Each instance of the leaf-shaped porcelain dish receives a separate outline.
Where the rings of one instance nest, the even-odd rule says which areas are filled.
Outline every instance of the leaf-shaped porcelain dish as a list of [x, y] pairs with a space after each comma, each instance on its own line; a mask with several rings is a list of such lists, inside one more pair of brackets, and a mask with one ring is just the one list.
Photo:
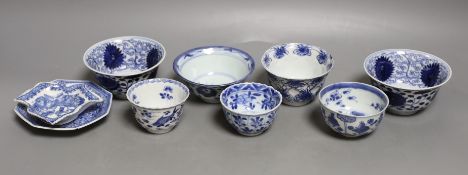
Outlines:
[[16, 98], [15, 101], [24, 105], [27, 107], [27, 112], [51, 125], [61, 125], [72, 121], [83, 111], [90, 106], [103, 101], [102, 98], [91, 91], [83, 84], [68, 84], [64, 82], [52, 83], [54, 82], [42, 82], [28, 90]]

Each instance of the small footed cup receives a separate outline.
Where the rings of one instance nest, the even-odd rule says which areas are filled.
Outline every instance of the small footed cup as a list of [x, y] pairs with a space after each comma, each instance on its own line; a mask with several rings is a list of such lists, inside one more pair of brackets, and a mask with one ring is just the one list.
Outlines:
[[221, 94], [221, 101], [226, 118], [230, 125], [239, 133], [245, 136], [256, 136], [261, 134], [270, 128], [276, 117], [276, 112], [282, 101], [282, 97], [280, 93], [273, 88], [273, 87], [258, 83], [241, 83], [232, 85], [225, 89]]
[[150, 79], [138, 82], [131, 86], [127, 92], [127, 98], [132, 105], [132, 108], [135, 113], [135, 118], [140, 125], [149, 132], [159, 134], [166, 133], [170, 131], [179, 123], [183, 109], [184, 103], [189, 96], [189, 90], [186, 86], [179, 82], [171, 79], [158, 78], [156, 79]]
[[346, 137], [357, 137], [369, 134], [376, 130], [376, 129], [383, 119], [387, 107], [389, 103], [388, 97], [384, 93], [384, 92], [375, 87], [363, 83], [353, 82], [341, 82], [339, 83], [331, 84], [322, 89], [319, 93], [322, 115], [325, 122], [332, 130]]
[[283, 95], [283, 103], [292, 106], [302, 106], [312, 102], [324, 84], [326, 77], [333, 67], [333, 59], [326, 51], [318, 47], [301, 43], [289, 43], [274, 46], [266, 51], [262, 57], [262, 65], [267, 71], [270, 84]]

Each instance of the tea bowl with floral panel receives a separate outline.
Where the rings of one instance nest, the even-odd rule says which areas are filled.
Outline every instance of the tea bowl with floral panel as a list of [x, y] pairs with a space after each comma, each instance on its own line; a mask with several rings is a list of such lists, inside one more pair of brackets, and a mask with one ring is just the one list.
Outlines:
[[261, 134], [270, 128], [276, 117], [276, 113], [282, 101], [282, 97], [280, 93], [272, 87], [259, 83], [238, 83], [230, 86], [223, 91], [220, 98], [225, 116], [229, 124], [240, 134], [246, 136], [256, 136]]
[[223, 90], [230, 85], [242, 82], [254, 71], [255, 65], [254, 59], [247, 53], [239, 49], [225, 46], [206, 46], [204, 47], [200, 47], [189, 50], [179, 55], [173, 62], [173, 70], [183, 81], [187, 83], [193, 94], [208, 103], [220, 103], [219, 98], [222, 91]]
[[126, 92], [130, 86], [139, 81], [155, 77], [158, 67], [165, 58], [166, 52], [162, 44], [150, 38], [135, 36], [124, 36], [122, 37], [110, 38], [92, 45], [84, 54], [83, 60], [86, 66], [95, 73], [97, 81], [104, 87], [113, 93], [116, 98], [122, 99], [126, 99]]
[[267, 50], [262, 57], [262, 64], [268, 73], [268, 77], [270, 84], [282, 94], [283, 98], [283, 103], [292, 106], [302, 106], [312, 102], [315, 98], [325, 82], [326, 77], [333, 67], [334, 62], [331, 55], [321, 48], [311, 45], [300, 43], [289, 43], [276, 45]]
[[160, 134], [166, 133], [172, 130], [180, 121], [184, 103], [189, 96], [189, 89], [183, 84], [177, 81], [170, 79], [158, 78], [156, 79], [150, 79], [141, 81], [136, 83], [130, 87], [127, 93], [127, 99], [131, 102], [137, 122], [145, 129], [151, 133]]
[[390, 104], [387, 111], [398, 115], [412, 115], [427, 108], [432, 102], [439, 90], [450, 78], [452, 74], [451, 68], [445, 61], [438, 57], [431, 54], [415, 50], [401, 49], [386, 49], [370, 54], [366, 59], [364, 63], [364, 68], [371, 80], [371, 83], [385, 92], [390, 100]]
[[389, 103], [388, 97], [386, 96], [384, 92], [373, 86], [362, 83], [352, 82], [341, 82], [325, 86], [319, 93], [319, 99], [321, 106], [322, 116], [328, 126], [334, 131], [346, 137], [357, 137], [369, 134], [376, 130], [376, 129], [383, 119], [387, 107]]
[[68, 123], [74, 120], [78, 115], [89, 107], [103, 101], [101, 97], [91, 91], [83, 84], [68, 84], [64, 82], [41, 82], [34, 86], [33, 88], [26, 91], [16, 98], [15, 101], [22, 104], [27, 110], [29, 114], [40, 119], [50, 125], [60, 125]]

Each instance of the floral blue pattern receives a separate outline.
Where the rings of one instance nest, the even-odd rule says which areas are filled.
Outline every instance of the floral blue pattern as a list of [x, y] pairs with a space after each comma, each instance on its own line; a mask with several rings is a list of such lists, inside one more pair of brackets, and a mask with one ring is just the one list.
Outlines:
[[286, 45], [281, 45], [274, 48], [274, 57], [278, 59], [280, 59], [286, 55], [288, 54], [288, 50], [286, 49]]
[[115, 45], [109, 44], [105, 47], [104, 56], [103, 54], [104, 61], [104, 65], [109, 69], [114, 69], [121, 66], [124, 60], [124, 56], [119, 48], [118, 49]]
[[125, 95], [128, 88], [134, 83], [146, 79], [155, 77], [159, 64], [164, 60], [165, 54], [165, 48], [158, 42], [148, 38], [133, 36], [127, 36], [108, 39], [95, 44], [86, 51], [83, 58], [86, 66], [91, 70], [95, 72], [97, 81], [103, 86], [114, 94], [118, 99], [125, 99]]
[[325, 82], [325, 75], [317, 78], [304, 80], [294, 80], [282, 78], [275, 75], [269, 73], [269, 81], [272, 86], [276, 89], [280, 91], [284, 99], [283, 102], [289, 105], [295, 106], [299, 106], [307, 104], [313, 101]]
[[450, 75], [450, 69], [449, 65], [439, 58], [430, 54], [418, 51], [401, 49], [390, 49], [376, 52], [368, 56], [364, 64], [368, 75], [386, 84], [391, 85], [404, 83], [415, 88], [426, 88], [435, 86], [445, 82]]
[[[182, 114], [183, 104], [189, 95], [189, 89], [182, 83], [175, 80], [162, 78], [158, 78], [154, 79], [150, 79], [138, 82], [128, 89], [127, 97], [132, 104], [135, 114], [135, 118], [140, 125], [149, 132], [159, 134], [167, 133], [173, 129], [178, 123]], [[136, 89], [141, 88], [147, 88], [149, 87], [154, 88], [149, 92], [157, 92], [148, 98], [157, 101], [144, 101], [144, 98], [139, 98], [147, 95], [146, 93]], [[156, 106], [143, 106], [150, 103], [151, 104], [160, 104]], [[153, 97], [157, 97], [162, 97], [159, 99]], [[168, 104], [170, 105], [163, 105]]]
[[451, 75], [451, 68], [445, 61], [433, 55], [419, 51], [404, 49], [389, 49], [380, 51], [370, 54], [365, 60], [364, 65], [366, 72], [371, 78], [371, 83], [386, 93], [390, 100], [390, 104], [388, 108], [389, 112], [400, 115], [410, 115], [423, 110], [430, 104], [435, 97], [440, 87], [450, 79]]
[[295, 54], [299, 56], [311, 56], [311, 47], [305, 44], [298, 44], [296, 49], [292, 52]]
[[221, 99], [226, 119], [233, 127], [237, 131], [242, 135], [251, 136], [259, 135], [268, 129], [274, 120], [276, 116], [277, 107], [281, 104], [281, 94], [271, 87], [258, 83], [242, 83], [240, 84], [232, 85], [224, 90], [221, 95]]
[[68, 122], [77, 117], [78, 113], [85, 109], [85, 108], [98, 102], [102, 102], [102, 98], [87, 89], [84, 84], [78, 84], [68, 85], [65, 83], [57, 83], [47, 82], [43, 83], [40, 83], [31, 89], [25, 92], [14, 100], [27, 106], [27, 112], [41, 119], [50, 124], [63, 124]]
[[170, 86], [168, 86], [164, 87], [164, 91], [163, 89], [164, 92], [159, 93], [161, 98], [164, 99], [170, 100], [174, 98], [173, 97], [171, 94], [173, 90], [172, 89]]
[[56, 130], [60, 131], [69, 130], [76, 130], [85, 127], [94, 123], [105, 117], [109, 113], [112, 102], [112, 94], [104, 89], [89, 81], [65, 80], [55, 80], [51, 83], [58, 83], [73, 84], [77, 85], [84, 84], [86, 87], [88, 89], [103, 99], [103, 101], [89, 107], [78, 115], [76, 119], [68, 123], [61, 125], [50, 125], [35, 117], [31, 115], [27, 112], [27, 107], [21, 104], [17, 105], [14, 110], [19, 117], [28, 124], [33, 127], [36, 128], [48, 130]]
[[[268, 77], [269, 83], [283, 95], [283, 103], [293, 106], [301, 106], [312, 102], [322, 87], [329, 72], [333, 65], [333, 58], [323, 50], [315, 46], [301, 43], [289, 43], [287, 44], [282, 44], [274, 46], [266, 51], [261, 60], [263, 65], [268, 72]], [[305, 79], [296, 79], [289, 77], [289, 78], [276, 75], [269, 70], [270, 66], [275, 63], [279, 63], [279, 59], [292, 59], [290, 58], [307, 59], [313, 62], [317, 61], [319, 66], [326, 70], [324, 74]], [[290, 54], [294, 54], [295, 57], [287, 58], [282, 58]]]
[[[325, 64], [327, 62], [328, 56], [326, 52], [322, 50], [320, 50], [319, 53], [316, 58], [320, 65], [321, 64]], [[331, 55], [330, 58], [331, 60]]]
[[[389, 103], [387, 98], [383, 92], [372, 86], [360, 83], [354, 83], [351, 82], [347, 83], [335, 83], [324, 88], [320, 93], [320, 98], [322, 115], [325, 122], [331, 129], [338, 133], [348, 137], [356, 137], [368, 134], [375, 130], [382, 120], [384, 115], [387, 104]], [[355, 103], [368, 104], [370, 105], [367, 109], [361, 105], [358, 107], [354, 107], [350, 104], [357, 104]], [[367, 95], [367, 98], [360, 98], [364, 93], [362, 92], [371, 92], [368, 94], [374, 94], [371, 96]], [[367, 111], [367, 113], [359, 111], [361, 110]]]

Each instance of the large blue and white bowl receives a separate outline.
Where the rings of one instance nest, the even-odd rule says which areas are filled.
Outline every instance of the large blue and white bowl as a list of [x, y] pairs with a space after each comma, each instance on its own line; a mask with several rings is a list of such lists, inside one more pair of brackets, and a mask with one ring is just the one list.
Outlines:
[[231, 85], [221, 93], [221, 103], [227, 120], [232, 127], [239, 133], [246, 136], [255, 136], [263, 133], [271, 126], [275, 119], [277, 110], [283, 100], [280, 92], [276, 91], [273, 87], [258, 83], [241, 83], [239, 84]]
[[97, 43], [91, 46], [84, 54], [83, 59], [86, 66], [95, 73], [97, 81], [108, 90], [112, 92], [114, 96], [120, 99], [125, 99], [127, 90], [130, 86], [139, 81], [155, 77], [159, 64], [164, 60], [166, 53], [165, 49], [162, 44], [150, 38], [135, 36], [124, 36], [122, 37], [111, 38]]
[[207, 103], [219, 103], [219, 98], [222, 91], [223, 90], [230, 85], [242, 82], [250, 76], [255, 68], [255, 61], [249, 54], [239, 49], [225, 46], [206, 46], [192, 49], [185, 52], [176, 57], [173, 63], [173, 71], [186, 83], [187, 83], [193, 94], [200, 98]]
[[283, 103], [293, 106], [302, 106], [312, 102], [324, 84], [326, 77], [333, 67], [334, 62], [331, 55], [324, 50], [318, 47], [301, 43], [289, 43], [276, 45], [267, 50], [262, 57], [262, 65], [267, 70], [270, 84], [282, 94], [284, 99]]
[[389, 112], [399, 115], [411, 115], [425, 109], [434, 99], [440, 87], [444, 85], [450, 78], [452, 74], [450, 66], [442, 59], [431, 54], [415, 50], [401, 49], [389, 49], [375, 52], [369, 55], [364, 62], [364, 68], [366, 72], [371, 78], [371, 83], [385, 92], [388, 96], [390, 100]]
[[326, 123], [331, 129], [340, 134], [347, 137], [356, 137], [368, 134], [374, 131], [381, 122], [384, 116], [387, 107], [389, 103], [388, 97], [386, 96], [384, 92], [373, 86], [362, 83], [352, 82], [342, 82], [329, 85], [322, 89], [319, 94], [323, 119], [324, 119]]

